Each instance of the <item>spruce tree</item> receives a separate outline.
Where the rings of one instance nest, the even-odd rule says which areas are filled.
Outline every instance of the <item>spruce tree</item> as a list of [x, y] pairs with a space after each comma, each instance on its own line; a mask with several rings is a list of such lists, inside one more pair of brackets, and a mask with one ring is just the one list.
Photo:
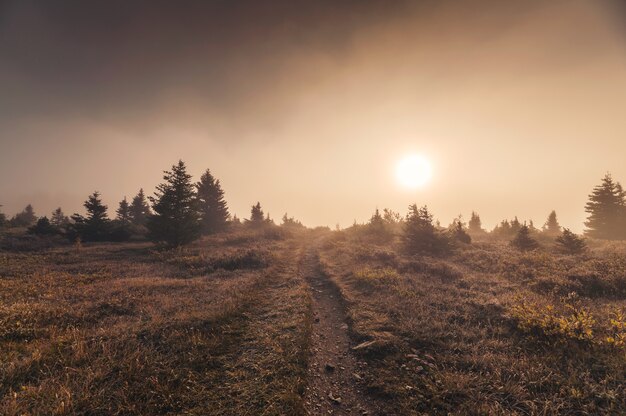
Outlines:
[[468, 231], [472, 234], [481, 234], [485, 232], [482, 228], [482, 225], [481, 220], [479, 214], [473, 211], [472, 210], [470, 221], [469, 219], [468, 226]]
[[391, 225], [393, 225], [398, 224], [402, 222], [402, 217], [399, 213], [387, 208], [383, 208], [383, 218], [386, 224]]
[[142, 187], [137, 194], [132, 200], [129, 209], [129, 215], [131, 223], [138, 226], [145, 226], [148, 218], [151, 213], [149, 205], [144, 193]]
[[59, 229], [65, 228], [68, 224], [69, 223], [69, 219], [63, 212], [61, 208], [62, 207], [60, 207], [55, 210], [52, 213], [50, 220], [51, 225], [58, 228]]
[[197, 199], [201, 225], [201, 232], [204, 234], [210, 234], [225, 230], [228, 223], [229, 214], [226, 202], [224, 198], [224, 192], [221, 187], [220, 181], [215, 179], [211, 174], [209, 169], [207, 169], [196, 185], [197, 191]]
[[108, 239], [110, 235], [110, 221], [107, 215], [107, 211], [108, 207], [102, 203], [99, 192], [97, 191], [90, 195], [83, 205], [87, 211], [86, 218], [79, 214], [72, 215], [73, 222], [70, 226], [68, 232], [68, 237], [71, 239], [78, 237], [83, 241], [104, 241]]
[[426, 206], [418, 208], [416, 204], [409, 205], [409, 211], [405, 219], [404, 230], [402, 237], [405, 249], [410, 253], [428, 253], [435, 254], [444, 252], [449, 249], [449, 242], [445, 235], [439, 232], [433, 223], [433, 217]]
[[187, 174], [185, 163], [181, 159], [177, 164], [172, 166], [171, 171], [165, 171], [163, 178], [165, 182], [158, 185], [154, 197], [150, 197], [154, 214], [149, 217], [147, 222], [149, 238], [156, 243], [163, 244], [169, 247], [178, 247], [196, 240], [200, 235], [199, 215], [197, 209], [195, 187], [191, 181], [191, 175]]
[[281, 226], [286, 227], [300, 228], [304, 228], [303, 224], [298, 220], [297, 220], [293, 217], [289, 217], [287, 213], [286, 212], [282, 218], [282, 221]]
[[548, 234], [549, 235], [557, 235], [561, 233], [561, 227], [559, 223], [558, 222], [556, 213], [553, 209], [549, 215], [546, 222], [542, 228], [544, 233]]
[[511, 226], [508, 220], [505, 219], [495, 226], [492, 232], [493, 235], [500, 237], [507, 238], [511, 236], [512, 234], [511, 230]]
[[510, 221], [510, 230], [511, 234], [515, 234], [518, 233], [522, 226], [521, 222], [518, 219], [516, 215], [514, 219]]
[[537, 241], [531, 237], [529, 227], [525, 224], [519, 227], [519, 230], [516, 236], [511, 242], [512, 245], [522, 251], [527, 251], [535, 249], [539, 247], [539, 245]]
[[614, 181], [608, 172], [603, 179], [601, 184], [595, 187], [589, 196], [589, 200], [585, 206], [585, 210], [589, 215], [585, 223], [587, 235], [594, 238], [614, 240], [626, 238], [626, 232], [625, 228], [626, 220], [626, 194], [619, 182]]
[[247, 222], [252, 226], [257, 227], [263, 225], [265, 222], [265, 218], [260, 202], [257, 202], [257, 204], [252, 206], [251, 210], [251, 214], [250, 218]]
[[464, 222], [463, 224], [461, 216], [454, 220], [450, 227], [450, 231], [452, 238], [456, 241], [466, 244], [470, 244], [472, 240], [470, 236], [465, 229]]
[[567, 254], [578, 254], [584, 252], [586, 249], [586, 244], [583, 238], [580, 237], [566, 228], [564, 228], [562, 234], [556, 238], [556, 243], [559, 250]]
[[381, 214], [380, 213], [378, 208], [377, 207], [374, 213], [370, 219], [368, 225], [369, 229], [374, 233], [383, 233], [385, 229], [385, 222]]
[[392, 218], [390, 221], [385, 220], [384, 214], [382, 216], [380, 212], [377, 208], [366, 225], [364, 231], [375, 239], [381, 242], [387, 241], [393, 238], [393, 228], [397, 225]]
[[[7, 219], [5, 214], [1, 212], [0, 213], [0, 229], [5, 227], [7, 223]], [[3, 205], [0, 205], [0, 209], [2, 206]]]
[[12, 218], [10, 222], [12, 227], [27, 227], [33, 225], [37, 220], [34, 210], [31, 204], [28, 204], [23, 211], [17, 214]]
[[128, 202], [126, 197], [124, 197], [122, 201], [120, 201], [118, 209], [116, 211], [117, 217], [116, 215], [116, 220], [124, 224], [129, 224], [131, 219], [130, 212], [130, 206]]
[[58, 234], [59, 229], [51, 224], [50, 220], [45, 216], [40, 218], [39, 219], [34, 226], [29, 227], [28, 233], [38, 235], [51, 235]]
[[130, 206], [125, 196], [122, 201], [120, 201], [118, 209], [116, 211], [116, 218], [112, 221], [111, 232], [110, 236], [112, 241], [126, 241], [130, 239], [132, 235], [131, 227]]

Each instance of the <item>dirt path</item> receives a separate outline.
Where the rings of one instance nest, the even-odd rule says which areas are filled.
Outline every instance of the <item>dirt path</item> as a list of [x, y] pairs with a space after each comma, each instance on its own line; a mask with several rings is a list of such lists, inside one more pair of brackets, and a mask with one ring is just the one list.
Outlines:
[[320, 269], [319, 258], [315, 249], [307, 249], [301, 261], [301, 272], [310, 285], [312, 293], [313, 323], [311, 347], [312, 354], [308, 374], [309, 383], [305, 395], [305, 407], [310, 415], [376, 415], [373, 405], [366, 399], [359, 381], [361, 366], [351, 352], [351, 343], [347, 332], [346, 315], [337, 288]]

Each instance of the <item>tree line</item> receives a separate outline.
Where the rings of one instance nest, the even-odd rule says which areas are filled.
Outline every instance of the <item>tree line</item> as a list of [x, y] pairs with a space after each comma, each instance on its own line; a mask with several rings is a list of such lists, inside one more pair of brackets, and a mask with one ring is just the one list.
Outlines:
[[[56, 209], [49, 218], [45, 216], [37, 218], [31, 204], [8, 221], [4, 215], [0, 218], [0, 226], [27, 227], [29, 233], [41, 235], [63, 235], [72, 241], [96, 242], [101, 241], [126, 241], [133, 238], [146, 238], [158, 244], [170, 247], [185, 245], [203, 236], [226, 230], [230, 226], [242, 225], [241, 221], [235, 216], [231, 217], [219, 179], [215, 178], [208, 169], [203, 173], [198, 182], [193, 182], [184, 162], [181, 160], [168, 171], [164, 171], [163, 182], [157, 185], [154, 195], [147, 197], [142, 189], [129, 201], [124, 197], [115, 212], [115, 218], [111, 219], [108, 214], [108, 206], [103, 203], [99, 192], [92, 193], [83, 204], [87, 215], [76, 213], [68, 217], [63, 212], [61, 208]], [[246, 219], [243, 225], [253, 227], [260, 227], [274, 222], [264, 213], [259, 202], [251, 207], [251, 219]], [[303, 227], [301, 223], [285, 213], [283, 225]]]
[[[146, 197], [142, 188], [128, 203], [126, 197], [120, 202], [114, 220], [108, 217], [108, 207], [102, 203], [99, 192], [92, 193], [84, 203], [87, 215], [75, 214], [67, 217], [59, 207], [51, 215], [38, 218], [30, 204], [10, 219], [0, 212], [0, 227], [28, 227], [29, 232], [35, 234], [62, 234], [74, 241], [125, 241], [135, 237], [145, 238], [166, 246], [180, 246], [193, 241], [203, 235], [223, 231], [229, 226], [237, 226], [243, 224], [235, 215], [231, 218], [220, 182], [207, 169], [195, 184], [188, 173], [185, 163], [181, 160], [164, 173], [163, 182], [158, 185], [153, 196]], [[368, 231], [379, 236], [389, 235], [389, 225], [402, 223], [406, 229], [419, 229], [420, 233], [404, 233], [409, 245], [429, 247], [430, 251], [444, 250], [453, 241], [469, 244], [472, 236], [488, 234], [483, 228], [479, 214], [473, 211], [467, 226], [459, 215], [446, 229], [439, 224], [425, 206], [410, 205], [407, 217], [386, 208], [382, 213], [377, 209], [368, 224]], [[594, 187], [585, 206], [587, 217], [585, 235], [596, 239], [621, 240], [626, 239], [626, 193], [620, 183], [615, 181], [608, 172], [602, 179], [600, 184]], [[540, 230], [536, 228], [532, 221], [522, 223], [517, 217], [499, 222], [489, 234], [502, 238], [514, 239], [519, 247], [533, 247], [532, 236], [538, 233], [551, 237], [563, 238], [567, 241], [573, 241], [577, 236], [569, 230], [561, 227], [553, 210]], [[258, 203], [251, 207], [250, 218], [243, 223], [252, 228], [274, 223]], [[304, 227], [300, 222], [285, 214], [282, 219], [282, 225], [290, 227]], [[436, 238], [443, 230], [447, 238]]]
[[[354, 223], [353, 228], [358, 229], [379, 239], [390, 239], [394, 234], [399, 234], [407, 251], [414, 253], [425, 253], [436, 254], [448, 252], [460, 244], [470, 244], [473, 237], [485, 236], [489, 235], [501, 239], [508, 239], [512, 246], [523, 251], [537, 249], [540, 245], [538, 237], [553, 239], [557, 247], [564, 253], [575, 254], [585, 251], [586, 247], [585, 239], [559, 224], [556, 212], [551, 211], [541, 229], [535, 227], [533, 221], [521, 222], [516, 216], [511, 220], [506, 219], [497, 224], [491, 232], [484, 230], [479, 214], [473, 211], [469, 222], [465, 224], [460, 215], [447, 227], [442, 227], [439, 222], [435, 221], [427, 206], [419, 207], [413, 204], [404, 218], [390, 210], [384, 209], [382, 215], [377, 208], [368, 223], [363, 226]], [[586, 211], [589, 215], [586, 222], [585, 235], [592, 238], [612, 240], [626, 240], [626, 195], [619, 182], [614, 181], [608, 173], [599, 185], [594, 188], [585, 207]]]
[[427, 206], [419, 207], [415, 204], [411, 204], [405, 217], [386, 209], [382, 215], [377, 208], [367, 224], [360, 225], [356, 223], [349, 229], [358, 235], [369, 237], [380, 242], [387, 242], [398, 235], [406, 251], [411, 254], [428, 254], [435, 255], [448, 254], [456, 248], [471, 244], [474, 237], [478, 237], [490, 235], [500, 239], [508, 238], [512, 246], [522, 251], [527, 251], [539, 248], [540, 244], [537, 238], [540, 234], [544, 238], [553, 238], [558, 249], [567, 254], [579, 254], [586, 250], [586, 240], [558, 224], [556, 213], [552, 210], [542, 230], [533, 227], [516, 219], [508, 223], [507, 233], [502, 232], [503, 227], [500, 223], [493, 232], [489, 233], [482, 228], [479, 214], [473, 212], [472, 217], [468, 224], [464, 223], [461, 216], [455, 218], [448, 227], [443, 227], [438, 221], [434, 221], [433, 216]]

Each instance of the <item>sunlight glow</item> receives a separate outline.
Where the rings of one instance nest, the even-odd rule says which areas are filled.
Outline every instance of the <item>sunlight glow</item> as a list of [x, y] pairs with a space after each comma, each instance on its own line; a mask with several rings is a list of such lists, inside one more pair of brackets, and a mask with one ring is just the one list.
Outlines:
[[432, 170], [431, 165], [427, 159], [419, 155], [409, 155], [400, 160], [396, 165], [396, 178], [399, 184], [406, 188], [413, 189], [419, 188], [425, 185], [430, 181], [432, 174]]

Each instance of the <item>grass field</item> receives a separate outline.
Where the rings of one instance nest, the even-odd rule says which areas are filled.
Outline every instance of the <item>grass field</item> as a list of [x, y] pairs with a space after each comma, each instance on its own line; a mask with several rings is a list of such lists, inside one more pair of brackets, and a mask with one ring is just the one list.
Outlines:
[[[549, 246], [533, 252], [519, 253], [500, 241], [478, 241], [445, 257], [407, 256], [395, 240], [383, 242], [346, 231], [317, 231], [287, 232], [239, 232], [206, 238], [180, 251], [160, 252], [147, 243], [97, 244], [82, 247], [58, 246], [30, 252], [0, 251], [0, 415], [306, 415], [308, 388], [324, 389], [312, 381], [309, 365], [332, 345], [317, 342], [312, 350], [311, 334], [325, 338], [314, 310], [319, 307], [308, 276], [313, 268], [339, 294], [342, 307], [332, 313], [342, 314], [351, 348], [335, 353], [354, 356], [358, 372], [329, 387], [335, 399], [352, 379], [352, 392], [364, 406], [384, 415], [459, 414], [626, 414], [626, 250], [623, 244], [592, 244], [591, 252], [578, 257], [555, 254]], [[333, 414], [364, 414], [340, 401], [331, 401]], [[306, 271], [301, 259], [308, 256]], [[347, 371], [339, 366], [332, 372]]]

